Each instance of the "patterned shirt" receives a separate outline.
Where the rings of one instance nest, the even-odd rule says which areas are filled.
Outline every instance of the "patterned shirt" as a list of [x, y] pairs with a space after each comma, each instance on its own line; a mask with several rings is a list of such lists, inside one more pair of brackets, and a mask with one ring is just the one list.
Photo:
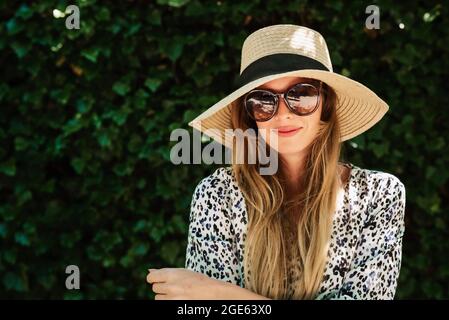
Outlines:
[[[389, 173], [361, 168], [350, 163], [345, 163], [351, 169], [348, 182], [337, 198], [337, 208], [333, 217], [332, 230], [324, 273], [316, 299], [394, 299], [401, 264], [402, 240], [404, 233], [404, 215], [406, 199], [405, 187], [397, 177]], [[205, 274], [210, 277], [245, 287], [243, 273], [243, 259], [244, 241], [246, 237], [248, 219], [245, 200], [233, 174], [232, 167], [217, 168], [213, 173], [201, 180], [196, 187], [191, 202], [187, 248], [186, 253], [185, 268]], [[291, 271], [289, 278], [294, 279], [296, 275]], [[290, 285], [295, 285], [293, 280]]]

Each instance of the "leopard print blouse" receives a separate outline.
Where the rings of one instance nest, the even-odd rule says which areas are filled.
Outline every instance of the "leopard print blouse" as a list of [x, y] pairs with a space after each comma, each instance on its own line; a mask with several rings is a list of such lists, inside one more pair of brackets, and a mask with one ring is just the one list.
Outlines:
[[[332, 232], [328, 252], [328, 257], [319, 291], [315, 299], [394, 299], [401, 263], [406, 193], [403, 183], [394, 175], [379, 171], [360, 168], [350, 163], [345, 163], [351, 169], [349, 179], [337, 200], [337, 207], [333, 220]], [[245, 287], [243, 274], [243, 252], [248, 218], [244, 198], [233, 175], [232, 166], [219, 168], [199, 182], [194, 191], [191, 203], [185, 268], [205, 274], [211, 277]], [[290, 268], [290, 294], [295, 283], [295, 268]]]

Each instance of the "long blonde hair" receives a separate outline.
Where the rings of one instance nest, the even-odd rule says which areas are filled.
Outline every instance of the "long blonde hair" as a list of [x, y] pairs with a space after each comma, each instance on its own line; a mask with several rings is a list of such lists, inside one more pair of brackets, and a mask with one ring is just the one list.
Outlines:
[[[335, 91], [324, 83], [321, 94], [323, 100], [319, 134], [309, 146], [301, 184], [304, 188], [299, 192], [291, 192], [286, 183], [285, 166], [280, 156], [279, 171], [272, 175], [261, 175], [259, 161], [255, 164], [236, 164], [234, 160], [232, 166], [237, 181], [246, 201], [248, 216], [248, 227], [245, 239], [244, 266], [245, 287], [254, 292], [273, 299], [313, 299], [318, 292], [324, 271], [332, 225], [332, 214], [336, 208], [337, 193], [341, 184], [338, 166], [341, 151], [340, 130], [335, 109], [337, 98]], [[248, 117], [241, 102], [238, 98], [231, 107], [233, 129], [245, 129], [252, 128], [257, 132], [257, 124]], [[296, 250], [297, 261], [296, 266], [299, 272], [299, 281], [295, 285], [293, 296], [288, 296], [288, 253], [295, 252], [287, 250]], [[297, 246], [287, 242], [288, 230], [292, 230], [297, 238]], [[233, 147], [234, 157], [239, 150]], [[248, 154], [246, 144], [243, 153]]]

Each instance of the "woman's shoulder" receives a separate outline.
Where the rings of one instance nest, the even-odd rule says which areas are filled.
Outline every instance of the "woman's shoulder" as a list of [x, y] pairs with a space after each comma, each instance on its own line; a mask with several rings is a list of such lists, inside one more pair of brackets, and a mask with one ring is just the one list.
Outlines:
[[205, 177], [201, 179], [196, 188], [221, 188], [225, 187], [228, 188], [231, 184], [235, 183], [232, 167], [231, 166], [227, 167], [221, 167], [214, 169], [214, 171]]
[[[351, 169], [347, 183], [349, 187], [348, 194], [349, 198], [358, 201], [367, 199], [371, 202], [395, 196], [405, 198], [405, 188], [404, 184], [399, 177], [394, 174], [384, 171], [378, 169], [366, 168], [361, 167], [350, 162], [346, 162], [345, 165]], [[208, 175], [200, 180], [195, 189], [195, 197], [213, 197], [215, 200], [220, 199], [227, 199], [236, 198], [240, 199], [241, 193], [236, 180], [232, 166], [223, 166], [215, 169]]]
[[406, 191], [403, 183], [398, 176], [381, 170], [364, 168], [350, 164], [352, 168], [351, 179], [351, 186], [348, 193], [349, 201], [352, 205], [361, 214], [361, 221], [367, 223], [377, 218], [385, 228], [390, 228], [392, 224], [399, 226], [403, 229], [403, 222], [406, 203]]
[[214, 171], [205, 177], [200, 180], [195, 189], [194, 194], [194, 198], [207, 198], [211, 199], [215, 201], [222, 200], [229, 200], [231, 193], [238, 193], [239, 191], [236, 180], [234, 176], [232, 166], [228, 166], [226, 167], [221, 167], [214, 169]]
[[394, 174], [384, 171], [376, 169], [363, 168], [352, 163], [348, 162], [347, 165], [352, 169], [350, 175], [350, 182], [355, 185], [362, 189], [366, 187], [366, 190], [370, 191], [372, 196], [373, 196], [379, 193], [383, 194], [388, 193], [393, 190], [405, 190], [404, 184], [399, 177]]
[[194, 191], [191, 204], [191, 209], [190, 222], [199, 221], [201, 225], [215, 226], [214, 229], [219, 230], [227, 239], [232, 237], [232, 233], [240, 228], [239, 223], [231, 227], [232, 221], [239, 217], [245, 221], [245, 208], [243, 196], [239, 188], [234, 177], [232, 167], [221, 167], [216, 169], [211, 173], [200, 180]]
[[[348, 183], [359, 188], [365, 188], [373, 193], [377, 193], [394, 189], [401, 189], [405, 190], [405, 186], [398, 176], [388, 172], [377, 169], [364, 168], [354, 164], [351, 162], [347, 162], [343, 164], [352, 169], [350, 170]], [[239, 191], [232, 166], [223, 166], [215, 169], [212, 173], [205, 177], [199, 182], [197, 187], [205, 189], [206, 188], [215, 188], [220, 190], [218, 191], [234, 190]]]

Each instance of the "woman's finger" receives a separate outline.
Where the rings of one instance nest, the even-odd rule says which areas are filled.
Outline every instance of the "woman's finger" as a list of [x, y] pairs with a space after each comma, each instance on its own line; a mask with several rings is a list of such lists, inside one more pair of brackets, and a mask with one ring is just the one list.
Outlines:
[[152, 274], [151, 273], [147, 273], [149, 274], [146, 276], [146, 281], [151, 284], [153, 282], [153, 278], [154, 278]]
[[169, 296], [165, 294], [159, 294], [155, 295], [155, 300], [169, 300]]
[[150, 269], [153, 271], [149, 272], [149, 273], [146, 278], [148, 283], [160, 282], [164, 282], [165, 281], [164, 276], [165, 278], [164, 274], [163, 269]]
[[171, 293], [171, 287], [169, 284], [165, 283], [153, 283], [152, 287], [152, 291], [156, 293], [163, 294], [167, 294]]
[[149, 281], [152, 282], [170, 282], [175, 281], [179, 274], [179, 268], [160, 268], [162, 269], [157, 269], [150, 272], [149, 275]]

